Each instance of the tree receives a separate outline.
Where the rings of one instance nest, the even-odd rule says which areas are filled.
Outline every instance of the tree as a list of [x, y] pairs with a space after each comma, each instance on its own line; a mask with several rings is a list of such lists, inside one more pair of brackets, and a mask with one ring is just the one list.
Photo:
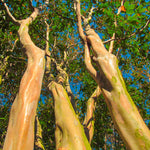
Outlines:
[[[21, 81], [18, 95], [13, 103], [10, 114], [9, 124], [5, 141], [4, 148], [5, 150], [12, 146], [12, 149], [33, 149], [34, 144], [33, 140], [34, 122], [38, 99], [40, 93], [42, 78], [44, 71], [44, 55], [46, 58], [46, 70], [43, 84], [47, 86], [44, 90], [43, 94], [49, 96], [50, 91], [54, 101], [55, 123], [55, 131], [56, 149], [91, 149], [90, 144], [92, 140], [94, 131], [94, 111], [96, 114], [95, 101], [99, 96], [102, 93], [110, 112], [113, 121], [118, 132], [123, 140], [126, 144], [127, 148], [132, 149], [149, 149], [150, 145], [149, 144], [150, 136], [149, 131], [139, 113], [133, 101], [127, 91], [120, 71], [118, 67], [117, 57], [110, 53], [115, 52], [114, 49], [118, 47], [117, 55], [119, 55], [121, 50], [126, 47], [124, 43], [134, 35], [142, 33], [149, 23], [149, 19], [144, 26], [132, 34], [126, 35], [125, 30], [121, 31], [125, 25], [117, 20], [123, 20], [124, 15], [120, 15], [121, 12], [125, 13], [129, 3], [122, 1], [121, 5], [117, 2], [101, 2], [99, 5], [98, 2], [93, 2], [93, 6], [97, 4], [98, 8], [95, 12], [92, 6], [91, 10], [92, 1], [89, 6], [84, 2], [82, 3], [84, 11], [81, 12], [86, 16], [82, 16], [80, 10], [80, 1], [68, 2], [69, 1], [64, 2], [58, 1], [49, 3], [46, 1], [41, 4], [38, 2], [37, 4], [41, 10], [40, 14], [45, 19], [38, 18], [41, 22], [41, 20], [46, 24], [41, 27], [46, 26], [47, 30], [46, 29], [45, 43], [36, 41], [39, 46], [46, 44], [45, 52], [36, 46], [32, 41], [28, 32], [28, 27], [39, 13], [38, 9], [32, 6], [31, 2], [27, 3], [26, 7], [31, 8], [32, 12], [29, 18], [22, 20], [16, 20], [10, 12], [6, 4], [2, 1], [3, 4], [6, 8], [8, 14], [14, 23], [20, 26], [19, 30], [19, 37], [22, 47], [26, 51], [28, 58], [27, 68]], [[69, 73], [74, 72], [77, 65], [81, 66], [81, 76], [85, 77], [84, 80], [90, 81], [92, 89], [98, 85], [94, 93], [90, 97], [87, 102], [87, 108], [86, 115], [79, 120], [79, 117], [75, 114], [80, 114], [83, 110], [77, 106], [83, 103], [76, 105], [76, 100], [70, 87], [71, 79], [75, 82], [73, 77], [69, 79]], [[68, 11], [73, 11], [73, 6], [76, 12], [79, 35], [83, 43], [85, 51], [85, 65], [90, 74], [96, 82], [95, 82], [86, 74], [82, 74], [84, 68], [81, 63], [79, 58], [84, 54], [76, 49], [82, 48], [82, 44], [78, 47], [74, 39], [74, 35], [76, 35], [76, 30], [73, 30], [70, 25], [69, 32], [66, 24], [69, 20], [69, 25], [74, 22], [75, 19], [71, 20], [68, 15], [73, 14]], [[102, 28], [106, 23], [106, 27], [110, 25], [114, 27], [110, 30], [106, 30], [106, 40], [110, 34], [113, 34], [112, 38], [106, 42], [110, 42], [109, 52], [104, 46], [99, 36], [90, 26], [92, 19], [92, 14], [96, 19], [102, 12], [103, 16]], [[118, 7], [118, 12], [115, 17], [111, 14], [112, 10], [108, 9], [106, 12], [105, 9], [109, 4], [111, 9], [112, 8]], [[2, 73], [3, 75], [8, 63], [8, 57], [4, 57], [4, 61]], [[49, 11], [49, 15], [47, 12], [48, 8], [54, 9], [57, 16], [53, 17], [53, 11]], [[41, 131], [37, 120], [36, 126], [38, 131]], [[84, 23], [85, 30], [83, 31], [81, 17]], [[137, 3], [129, 7], [140, 7]], [[26, 99], [26, 93], [29, 93], [29, 97], [32, 99]], [[39, 66], [39, 61], [41, 57], [42, 63], [40, 68]], [[129, 17], [128, 21], [136, 19], [133, 17]], [[12, 117], [13, 113], [13, 109], [16, 112], [15, 117]], [[15, 139], [9, 142], [11, 135]], [[68, 4], [68, 9], [65, 9], [65, 4]], [[71, 61], [76, 65], [71, 67]], [[30, 105], [30, 101], [36, 102], [32, 105]], [[35, 80], [39, 77], [40, 83]], [[142, 12], [146, 13], [144, 6]], [[87, 88], [85, 93], [91, 91]], [[17, 141], [20, 144], [13, 143], [13, 141]], [[119, 44], [114, 45], [116, 40]], [[21, 128], [26, 129], [27, 130], [18, 130]], [[60, 21], [60, 17], [64, 21], [60, 22]], [[97, 20], [96, 26], [97, 25], [100, 20]], [[61, 26], [57, 26], [59, 21]], [[81, 77], [77, 77], [79, 82]], [[39, 147], [43, 150], [43, 145]], [[107, 139], [106, 132], [105, 134], [105, 139]], [[88, 15], [87, 10], [91, 12]], [[48, 19], [50, 13], [50, 22]], [[33, 131], [28, 134], [25, 133], [31, 131]], [[107, 19], [111, 19], [108, 23]], [[63, 37], [63, 33], [67, 33]], [[126, 37], [122, 37], [125, 33]], [[77, 60], [75, 60], [76, 56], [78, 56]], [[36, 133], [36, 137], [40, 136]], [[22, 138], [18, 137], [22, 134]], [[29, 125], [31, 120], [32, 125]], [[17, 129], [15, 124], [18, 124]], [[100, 125], [95, 124], [95, 127]], [[13, 121], [14, 126], [11, 125]], [[93, 52], [90, 51], [91, 47]], [[105, 15], [109, 15], [106, 18]], [[45, 89], [49, 92], [45, 92]], [[34, 111], [28, 111], [32, 109]], [[30, 115], [24, 115], [30, 113]], [[28, 135], [31, 138], [27, 138]], [[80, 121], [83, 122], [81, 125]], [[64, 11], [63, 16], [62, 11]], [[85, 109], [83, 104], [83, 109]], [[23, 120], [22, 122], [19, 118]]]

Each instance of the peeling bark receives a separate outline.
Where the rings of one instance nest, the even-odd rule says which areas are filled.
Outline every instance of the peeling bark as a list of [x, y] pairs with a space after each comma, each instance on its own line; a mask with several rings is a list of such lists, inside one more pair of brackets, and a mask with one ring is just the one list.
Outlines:
[[[45, 66], [44, 61], [45, 52], [41, 49], [36, 46], [35, 45], [32, 41], [28, 33], [28, 27], [36, 17], [38, 14], [38, 9], [35, 8], [34, 11], [29, 18], [23, 20], [19, 20], [19, 21], [13, 18], [12, 19], [18, 23], [15, 24], [20, 25], [19, 31], [18, 32], [20, 41], [28, 57], [27, 69], [26, 70], [21, 80], [19, 91], [13, 104], [11, 110], [10, 114], [8, 127], [4, 145], [3, 149], [6, 150], [33, 150], [34, 144], [34, 124], [36, 111], [39, 98], [41, 89]], [[6, 3], [4, 7], [7, 7]], [[11, 15], [8, 16], [12, 17]], [[9, 11], [8, 9], [7, 12]]]
[[54, 82], [51, 82], [49, 86], [49, 88], [51, 91], [54, 98], [55, 110], [55, 117], [56, 127], [55, 134], [56, 144], [56, 148], [57, 150], [61, 149], [72, 150], [72, 149], [77, 150], [90, 150], [91, 148], [89, 143], [84, 132], [84, 130], [78, 119], [72, 106], [69, 98], [65, 90], [62, 85], [58, 84]]
[[150, 132], [139, 113], [133, 101], [127, 91], [125, 84], [118, 66], [118, 62], [116, 57], [108, 52], [102, 44], [101, 40], [98, 36], [94, 31], [94, 30], [91, 29], [85, 33], [87, 34], [87, 39], [93, 49], [94, 52], [97, 59], [97, 62], [100, 73], [99, 82], [99, 86], [100, 86], [104, 96], [112, 118], [115, 124], [120, 135], [126, 144], [126, 145], [129, 149], [133, 149], [140, 150], [150, 149]]
[[[123, 78], [118, 66], [118, 61], [116, 57], [112, 54], [109, 53], [104, 46], [103, 43], [98, 35], [94, 30], [89, 27], [91, 26], [86, 26], [85, 31], [86, 35], [86, 39], [85, 40], [85, 35], [83, 35], [83, 30], [81, 25], [80, 2], [80, 0], [76, 1], [77, 10], [76, 11], [78, 23], [78, 28], [80, 36], [84, 42], [85, 48], [85, 63], [87, 68], [91, 75], [98, 84], [100, 87], [104, 96], [112, 118], [115, 125], [119, 133], [123, 140], [126, 144], [127, 148], [133, 150], [149, 150], [150, 148], [150, 132], [148, 128], [144, 122], [135, 105], [128, 92], [127, 91]], [[90, 56], [90, 48], [91, 46], [96, 59], [98, 68], [98, 69], [100, 73], [99, 75], [96, 70], [94, 68], [91, 63]]]

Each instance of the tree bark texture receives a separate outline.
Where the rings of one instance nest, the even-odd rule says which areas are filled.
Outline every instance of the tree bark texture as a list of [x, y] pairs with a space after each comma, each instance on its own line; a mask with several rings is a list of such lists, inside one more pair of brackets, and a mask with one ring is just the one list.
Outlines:
[[[86, 37], [88, 42], [92, 48], [95, 55], [100, 74], [97, 76], [95, 76], [96, 80], [101, 88], [103, 94], [108, 107], [115, 125], [122, 138], [126, 144], [127, 148], [133, 150], [146, 150], [150, 149], [150, 132], [148, 128], [144, 122], [135, 105], [128, 92], [127, 91], [123, 78], [118, 66], [118, 61], [116, 57], [112, 54], [109, 53], [105, 48], [101, 40], [97, 34], [93, 29], [90, 29], [86, 31]], [[89, 53], [89, 49], [87, 48], [86, 50], [88, 54]]]
[[20, 41], [28, 57], [27, 69], [26, 70], [21, 80], [19, 91], [13, 104], [11, 110], [9, 119], [9, 123], [3, 149], [6, 150], [33, 150], [34, 146], [34, 128], [35, 116], [38, 102], [40, 94], [45, 65], [44, 64], [45, 59], [44, 61], [45, 52], [41, 49], [36, 46], [35, 45], [32, 41], [28, 33], [28, 27], [31, 22], [35, 19], [38, 14], [38, 10], [34, 8], [34, 11], [29, 18], [16, 22], [21, 25], [20, 26], [18, 33], [19, 35]]
[[[138, 111], [126, 88], [123, 78], [118, 66], [118, 62], [117, 57], [107, 51], [102, 42], [99, 36], [94, 30], [89, 27], [87, 20], [92, 17], [90, 16], [87, 18], [82, 17], [85, 25], [85, 35], [84, 33], [81, 22], [80, 1], [81, 0], [74, 0], [74, 3], [76, 6], [77, 23], [79, 34], [84, 43], [85, 53], [85, 64], [87, 69], [91, 75], [97, 83], [101, 89], [110, 112], [114, 123], [119, 133], [123, 140], [126, 144], [127, 148], [133, 150], [149, 150], [150, 148], [150, 132]], [[91, 62], [90, 50], [91, 48], [94, 54], [96, 63], [98, 67], [98, 71], [94, 68]]]
[[52, 81], [49, 86], [50, 91], [51, 91], [54, 98], [55, 112], [55, 122], [56, 128], [55, 133], [56, 145], [56, 149], [59, 150], [63, 149], [66, 150], [90, 150], [91, 148], [86, 136], [84, 132], [84, 130], [77, 117], [71, 103], [67, 93], [63, 87], [63, 86], [53, 81]]
[[88, 100], [87, 103], [86, 117], [85, 115], [83, 126], [84, 124], [84, 129], [88, 140], [90, 144], [92, 140], [93, 139], [94, 131], [94, 123], [95, 123], [94, 119], [94, 115], [96, 103], [97, 98], [100, 96], [101, 92], [100, 87], [99, 89], [99, 85]]

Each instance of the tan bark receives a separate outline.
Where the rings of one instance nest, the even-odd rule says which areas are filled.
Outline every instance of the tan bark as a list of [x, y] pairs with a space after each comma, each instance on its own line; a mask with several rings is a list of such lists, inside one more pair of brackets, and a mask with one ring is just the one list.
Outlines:
[[[126, 144], [127, 148], [133, 150], [146, 150], [150, 149], [150, 132], [148, 128], [144, 122], [137, 109], [126, 88], [125, 84], [118, 66], [118, 62], [116, 57], [108, 52], [105, 48], [100, 38], [96, 32], [88, 26], [89, 27], [85, 29], [86, 33], [86, 40], [83, 38], [84, 43], [86, 47], [85, 48], [85, 63], [88, 70], [92, 76], [101, 88], [103, 94], [108, 107], [115, 125], [120, 135]], [[97, 65], [100, 72], [97, 76], [97, 72], [94, 68], [91, 63], [89, 50], [91, 46], [97, 62]], [[83, 30], [79, 30], [80, 37], [83, 37]], [[81, 22], [81, 17], [77, 16], [78, 22], [78, 23]], [[78, 9], [80, 1], [79, 0], [76, 2], [78, 7], [76, 8]], [[81, 28], [81, 24], [77, 26]], [[90, 67], [86, 65], [89, 63]]]
[[83, 125], [84, 125], [84, 129], [88, 140], [89, 142], [90, 143], [91, 143], [94, 133], [94, 122], [95, 124], [94, 117], [95, 107], [96, 103], [96, 99], [100, 96], [101, 92], [100, 87], [99, 89], [99, 85], [93, 93], [92, 96], [88, 99], [87, 104], [87, 109], [86, 114]]
[[28, 57], [28, 61], [27, 68], [21, 80], [19, 91], [13, 104], [11, 110], [9, 119], [9, 123], [3, 149], [6, 150], [33, 150], [34, 144], [34, 125], [36, 110], [41, 89], [43, 76], [44, 72], [44, 60], [45, 52], [41, 49], [36, 46], [35, 45], [32, 41], [28, 33], [28, 27], [31, 22], [35, 19], [38, 14], [38, 10], [36, 9], [35, 8], [33, 12], [29, 18], [22, 20], [16, 20], [10, 13], [8, 8], [6, 4], [4, 2], [4, 4], [9, 15], [14, 22], [18, 25], [20, 25], [19, 31], [18, 32], [20, 41]]
[[58, 84], [54, 82], [51, 82], [49, 86], [49, 88], [51, 91], [54, 98], [55, 109], [56, 131], [55, 129], [56, 148], [58, 150], [62, 149], [69, 150], [90, 150], [91, 148], [89, 143], [84, 132], [84, 130], [78, 119], [72, 106], [69, 98], [65, 90], [62, 85]]

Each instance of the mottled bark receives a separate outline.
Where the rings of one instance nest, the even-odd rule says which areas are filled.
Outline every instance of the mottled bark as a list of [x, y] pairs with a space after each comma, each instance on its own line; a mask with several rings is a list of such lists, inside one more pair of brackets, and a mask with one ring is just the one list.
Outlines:
[[133, 149], [140, 150], [150, 149], [150, 132], [139, 113], [135, 105], [128, 92], [127, 91], [125, 84], [118, 66], [118, 62], [116, 57], [108, 52], [102, 44], [101, 40], [100, 39], [96, 33], [91, 29], [85, 33], [87, 33], [87, 39], [88, 41], [91, 45], [95, 54], [97, 61], [98, 67], [100, 72], [99, 83], [98, 83], [100, 86], [104, 96], [112, 118], [115, 124], [120, 135], [126, 144], [126, 145], [129, 149]]
[[[126, 144], [127, 148], [133, 150], [149, 150], [150, 148], [150, 132], [148, 128], [144, 122], [137, 109], [126, 88], [125, 84], [118, 66], [118, 62], [116, 56], [113, 56], [115, 55], [109, 53], [104, 46], [103, 43], [97, 33], [87, 25], [85, 31], [86, 35], [86, 39], [84, 34], [83, 33], [83, 29], [79, 29], [79, 32], [80, 36], [84, 42], [85, 48], [85, 63], [88, 70], [92, 77], [93, 77], [100, 87], [104, 96], [112, 118], [117, 129], [120, 135]], [[94, 68], [91, 63], [90, 52], [89, 53], [91, 46], [95, 57], [96, 63], [98, 67], [99, 73]], [[80, 16], [82, 15], [78, 16], [80, 8], [79, 9], [80, 5], [79, 6], [80, 0], [76, 1], [77, 9], [77, 13], [78, 24], [82, 22]], [[79, 24], [77, 28], [81, 28], [83, 27]]]
[[54, 82], [51, 82], [49, 86], [49, 88], [51, 91], [54, 98], [55, 112], [55, 122], [56, 128], [55, 133], [56, 145], [56, 149], [58, 150], [62, 149], [71, 150], [90, 150], [91, 148], [89, 143], [84, 132], [84, 130], [77, 117], [71, 103], [67, 93], [66, 92], [62, 85], [58, 84]]
[[36, 46], [35, 45], [32, 41], [28, 33], [28, 27], [36, 17], [38, 14], [38, 10], [36, 9], [35, 8], [33, 12], [29, 18], [22, 20], [16, 20], [10, 13], [8, 8], [6, 4], [4, 2], [7, 12], [12, 20], [18, 25], [20, 26], [18, 33], [21, 44], [26, 53], [28, 57], [27, 69], [26, 70], [21, 80], [19, 91], [13, 104], [11, 110], [9, 119], [9, 123], [3, 149], [6, 150], [33, 150], [34, 144], [34, 124], [36, 111], [39, 98], [41, 89], [45, 65], [44, 64], [44, 60], [45, 52], [41, 49]]
[[84, 129], [88, 140], [89, 142], [90, 143], [91, 143], [94, 133], [94, 123], [95, 123], [94, 119], [94, 115], [96, 103], [97, 98], [100, 96], [101, 92], [100, 87], [99, 89], [99, 85], [88, 100], [87, 103], [87, 109], [86, 114], [83, 125], [84, 125]]

